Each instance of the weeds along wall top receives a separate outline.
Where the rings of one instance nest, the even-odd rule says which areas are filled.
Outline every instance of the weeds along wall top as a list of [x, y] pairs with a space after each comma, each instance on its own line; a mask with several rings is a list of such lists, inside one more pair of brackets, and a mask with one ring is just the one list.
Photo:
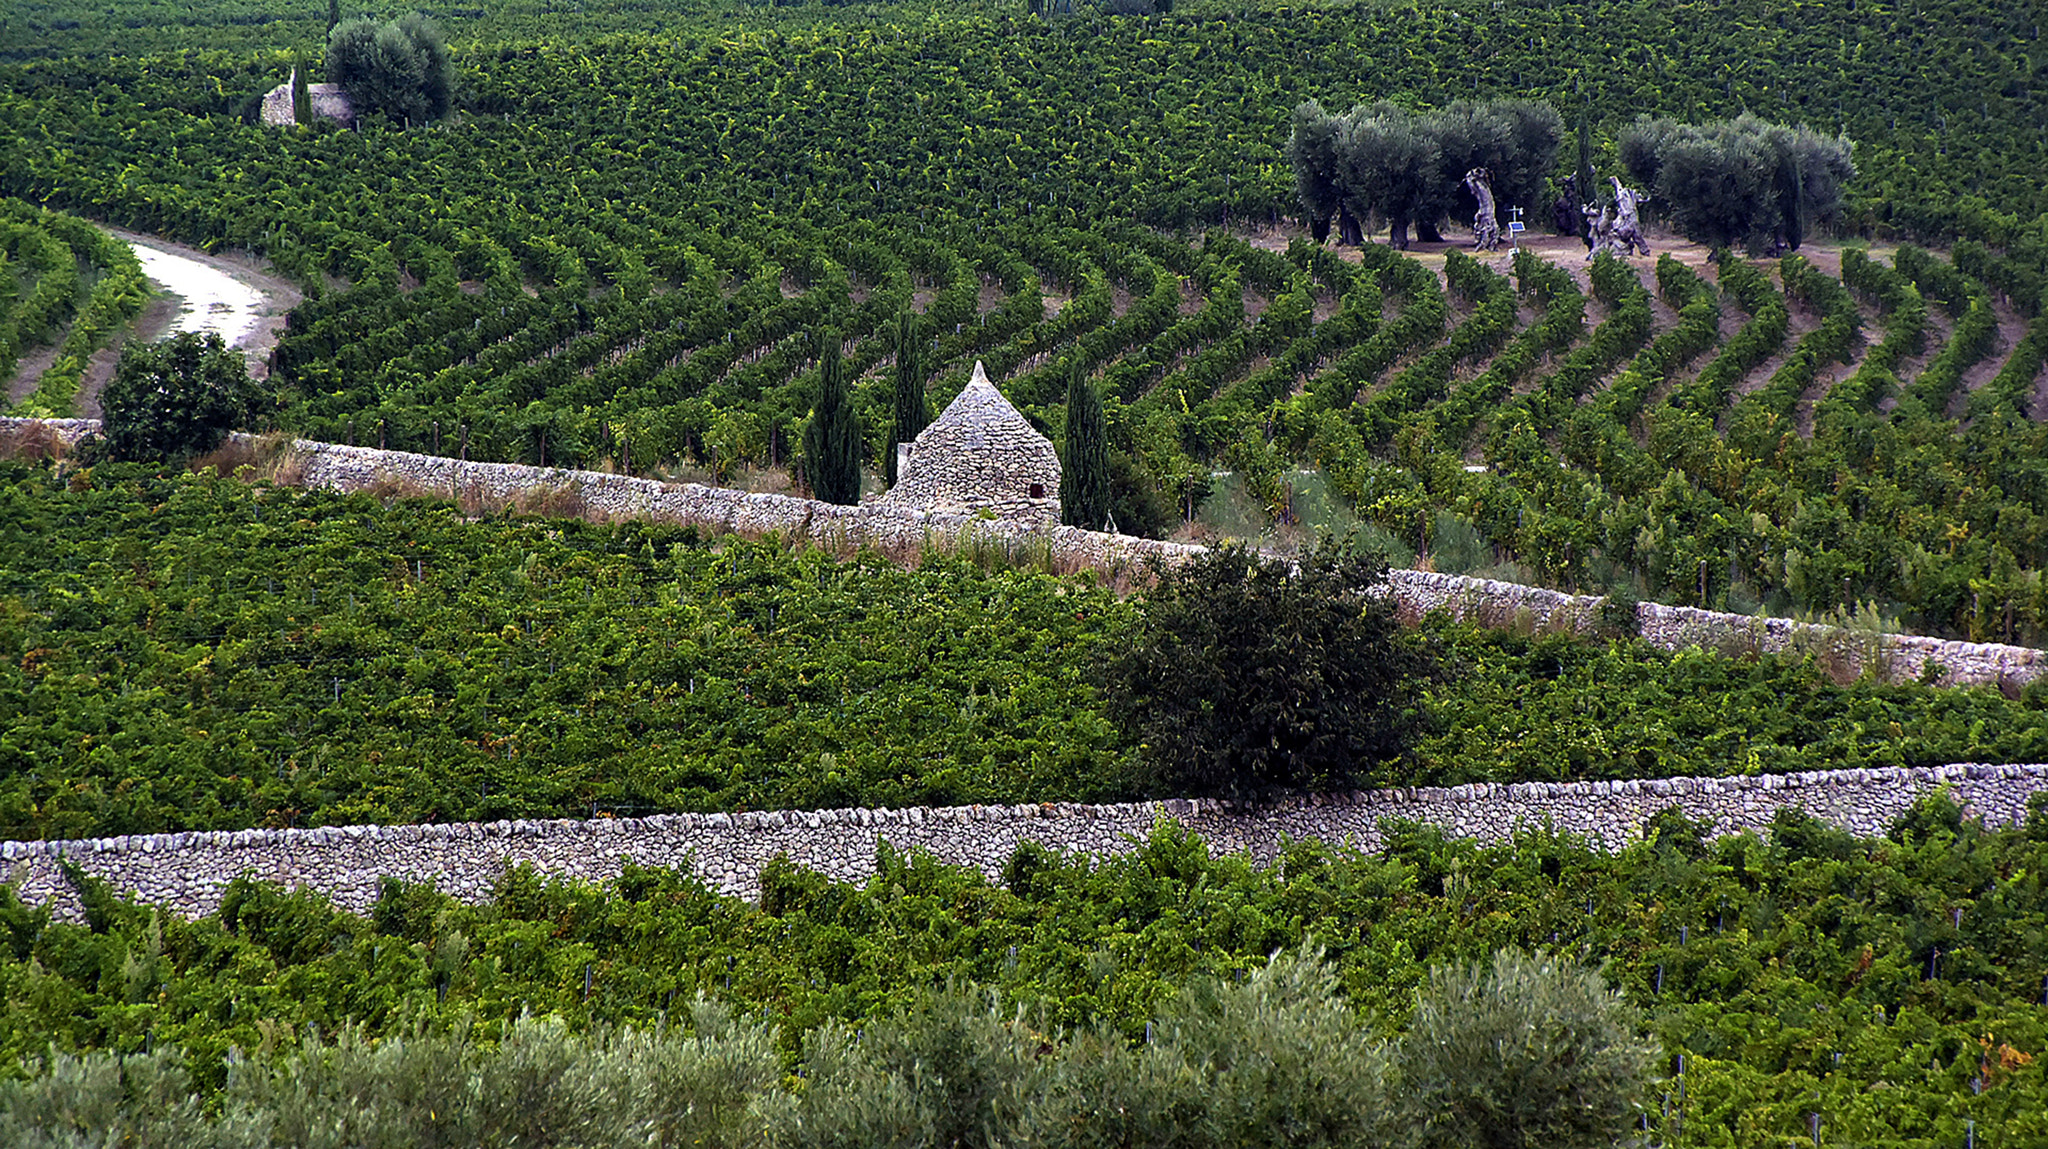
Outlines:
[[465, 901], [483, 901], [508, 867], [525, 864], [545, 873], [595, 882], [615, 878], [625, 864], [693, 870], [718, 892], [755, 898], [761, 869], [778, 855], [836, 880], [858, 882], [872, 875], [881, 844], [996, 875], [1021, 842], [1032, 841], [1056, 850], [1104, 857], [1132, 850], [1162, 822], [1175, 821], [1200, 835], [1218, 852], [1239, 852], [1270, 864], [1286, 841], [1311, 839], [1374, 850], [1383, 842], [1383, 822], [1396, 819], [1432, 824], [1454, 834], [1497, 843], [1522, 828], [1551, 826], [1613, 849], [1640, 836], [1643, 823], [1671, 806], [1723, 833], [1765, 829], [1781, 807], [1794, 807], [1863, 836], [1878, 835], [1918, 797], [1940, 786], [1986, 825], [2014, 824], [2027, 817], [2029, 797], [2048, 791], [2048, 765], [1953, 765], [1745, 777], [1414, 788], [1314, 796], [1251, 809], [1200, 799], [1099, 806], [1060, 803], [1014, 806], [665, 815], [639, 818], [177, 833], [92, 840], [0, 843], [0, 862], [20, 896], [75, 921], [81, 912], [64, 861], [148, 903], [196, 917], [217, 910], [225, 887], [241, 874], [316, 891], [347, 910], [366, 912], [387, 875], [432, 885]]
[[[873, 546], [884, 553], [905, 558], [929, 547], [980, 546], [1011, 559], [1040, 561], [1054, 571], [1100, 570], [1111, 577], [1155, 563], [1174, 563], [1201, 551], [1200, 547], [943, 509], [905, 507], [887, 500], [849, 507], [800, 498], [594, 472], [465, 461], [439, 456], [295, 440], [273, 468], [282, 482], [342, 491], [438, 495], [478, 505], [613, 519], [652, 518], [751, 535], [777, 532], [828, 546]], [[1994, 686], [2012, 695], [2048, 671], [2048, 652], [2010, 645], [1964, 642], [1648, 603], [1636, 606], [1635, 629], [1650, 644], [1671, 651], [1693, 646], [1734, 655], [1811, 652], [1836, 679], [1847, 682], [1868, 671], [1889, 682], [1931, 679], [1945, 685]], [[1389, 590], [1410, 620], [1436, 609], [1491, 626], [1538, 632], [1590, 634], [1603, 630], [1602, 598], [1451, 574], [1396, 569], [1389, 576]], [[32, 440], [68, 446], [98, 429], [96, 421], [0, 419], [0, 448]], [[255, 450], [262, 441], [243, 434], [236, 440]]]

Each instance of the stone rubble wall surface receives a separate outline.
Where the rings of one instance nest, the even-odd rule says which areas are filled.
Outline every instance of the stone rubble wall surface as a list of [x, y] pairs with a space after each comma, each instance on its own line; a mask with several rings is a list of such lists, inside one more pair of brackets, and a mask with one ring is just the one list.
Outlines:
[[1356, 792], [1303, 798], [1255, 809], [1190, 798], [1120, 805], [1067, 804], [664, 815], [636, 818], [174, 833], [89, 840], [0, 842], [0, 867], [24, 901], [51, 905], [62, 919], [79, 919], [78, 899], [59, 863], [65, 859], [130, 895], [189, 917], [215, 912], [228, 883], [242, 875], [315, 891], [358, 914], [373, 905], [383, 876], [430, 884], [466, 902], [482, 902], [509, 867], [527, 864], [548, 875], [594, 882], [613, 880], [625, 864], [692, 870], [717, 892], [757, 898], [761, 868], [778, 856], [838, 881], [861, 882], [873, 874], [879, 845], [977, 869], [994, 879], [1021, 842], [1031, 841], [1060, 852], [1106, 857], [1133, 851], [1163, 822], [1173, 821], [1202, 836], [1217, 853], [1241, 853], [1268, 865], [1290, 839], [1380, 848], [1385, 819], [1425, 823], [1491, 844], [1522, 830], [1549, 826], [1614, 850], [1639, 837], [1644, 822], [1671, 806], [1725, 834], [1766, 829], [1781, 807], [1794, 807], [1865, 837], [1878, 835], [1919, 796], [1942, 786], [1972, 815], [1992, 827], [2024, 822], [2030, 796], [2048, 791], [2048, 765], [1962, 765], [1742, 777], [1610, 782], [1493, 784]]
[[[984, 505], [999, 518], [1050, 526], [1058, 525], [1061, 463], [1052, 444], [1003, 398], [978, 365], [968, 387], [912, 442], [896, 485], [881, 497], [879, 505], [921, 511], [935, 510], [971, 514]], [[1043, 492], [1034, 498], [1029, 492], [1034, 483]]]

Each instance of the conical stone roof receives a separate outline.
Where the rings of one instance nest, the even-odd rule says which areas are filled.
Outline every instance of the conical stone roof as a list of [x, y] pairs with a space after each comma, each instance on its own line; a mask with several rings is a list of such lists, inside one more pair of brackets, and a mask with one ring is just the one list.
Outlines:
[[1059, 517], [1058, 491], [1061, 467], [1053, 446], [1007, 401], [988, 378], [982, 363], [976, 362], [968, 387], [912, 443], [899, 447], [898, 482], [884, 497], [884, 501], [905, 509], [971, 514], [988, 508], [1004, 519], [1057, 524]]

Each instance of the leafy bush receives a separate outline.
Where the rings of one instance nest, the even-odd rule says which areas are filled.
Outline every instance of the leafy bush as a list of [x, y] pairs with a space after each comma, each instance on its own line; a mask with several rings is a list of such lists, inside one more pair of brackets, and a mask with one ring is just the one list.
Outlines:
[[1642, 1019], [1593, 971], [1574, 968], [1563, 959], [1502, 950], [1487, 964], [1435, 968], [1396, 1052], [1403, 1109], [1418, 1135], [1411, 1143], [1429, 1149], [1602, 1149], [1617, 1144], [1635, 1115], [1650, 1068], [1652, 1048], [1637, 1035]]
[[250, 427], [273, 408], [273, 398], [250, 379], [241, 353], [227, 348], [217, 333], [182, 332], [158, 344], [131, 343], [125, 347], [114, 375], [101, 395], [107, 453], [119, 460], [171, 459], [204, 453], [219, 447], [231, 430]]
[[1345, 789], [1376, 778], [1406, 752], [1417, 717], [1414, 708], [1431, 663], [1413, 637], [1401, 629], [1389, 601], [1372, 591], [1384, 577], [1384, 563], [1327, 539], [1292, 565], [1264, 559], [1237, 545], [1219, 548], [1173, 569], [1146, 599], [1142, 632], [1102, 670], [1108, 713], [1141, 746], [1155, 787], [1166, 792], [1249, 796], [1280, 788]]

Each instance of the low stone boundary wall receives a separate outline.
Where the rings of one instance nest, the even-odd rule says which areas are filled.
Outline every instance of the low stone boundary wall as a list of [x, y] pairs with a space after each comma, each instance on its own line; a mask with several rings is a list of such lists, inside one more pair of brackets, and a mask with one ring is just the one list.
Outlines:
[[[292, 447], [300, 483], [344, 491], [405, 489], [514, 502], [556, 492], [574, 495], [586, 508], [614, 518], [653, 518], [754, 535], [778, 532], [826, 545], [873, 544], [886, 553], [976, 541], [1022, 554], [1037, 546], [1055, 569], [1095, 568], [1109, 573], [1182, 560], [1204, 548], [1064, 527], [1043, 531], [1012, 522], [956, 515], [914, 514], [883, 506], [850, 507], [791, 497], [585, 471], [463, 461], [445, 457], [297, 440]], [[1643, 602], [1637, 609], [1638, 632], [1648, 643], [1670, 651], [1692, 646], [1734, 654], [1813, 653], [1844, 681], [1870, 670], [1889, 682], [1917, 680], [1934, 664], [1945, 685], [1989, 685], [2013, 694], [2048, 671], [2048, 652], [2024, 647], [1954, 641], [1912, 635], [1868, 633], [1783, 620]], [[1458, 575], [1397, 569], [1388, 582], [1405, 615], [1414, 618], [1438, 609], [1493, 625], [1589, 634], [1599, 627], [1600, 598]], [[0, 419], [0, 441], [35, 428], [68, 445], [99, 428], [97, 421]]]
[[1497, 843], [1519, 828], [1550, 825], [1613, 849], [1638, 837], [1645, 821], [1670, 806], [1725, 833], [1763, 829], [1781, 807], [1795, 807], [1863, 836], [1876, 836], [1920, 795], [1943, 785], [1976, 817], [1993, 826], [2022, 822], [2030, 796], [2048, 791], [2048, 765], [1952, 765], [1931, 768], [1863, 769], [1767, 776], [1568, 783], [1476, 784], [1450, 788], [1412, 788], [1309, 797], [1251, 811], [1203, 799], [1097, 806], [1072, 804], [673, 815], [637, 818], [189, 833], [0, 844], [0, 864], [21, 896], [75, 921], [78, 901], [59, 864], [63, 858], [142, 900], [192, 917], [216, 910], [225, 885], [242, 874], [316, 891], [357, 913], [372, 905], [384, 875], [429, 883], [465, 901], [482, 901], [508, 867], [524, 863], [554, 875], [598, 882], [616, 877], [625, 862], [694, 870], [720, 892], [753, 898], [761, 868], [778, 855], [837, 880], [860, 881], [872, 874], [879, 843], [994, 875], [1024, 840], [1060, 851], [1109, 856], [1131, 851], [1161, 822], [1172, 819], [1204, 837], [1217, 852], [1241, 852], [1267, 864], [1287, 839], [1348, 843], [1370, 850], [1381, 845], [1383, 819], [1430, 823], [1455, 834]]

